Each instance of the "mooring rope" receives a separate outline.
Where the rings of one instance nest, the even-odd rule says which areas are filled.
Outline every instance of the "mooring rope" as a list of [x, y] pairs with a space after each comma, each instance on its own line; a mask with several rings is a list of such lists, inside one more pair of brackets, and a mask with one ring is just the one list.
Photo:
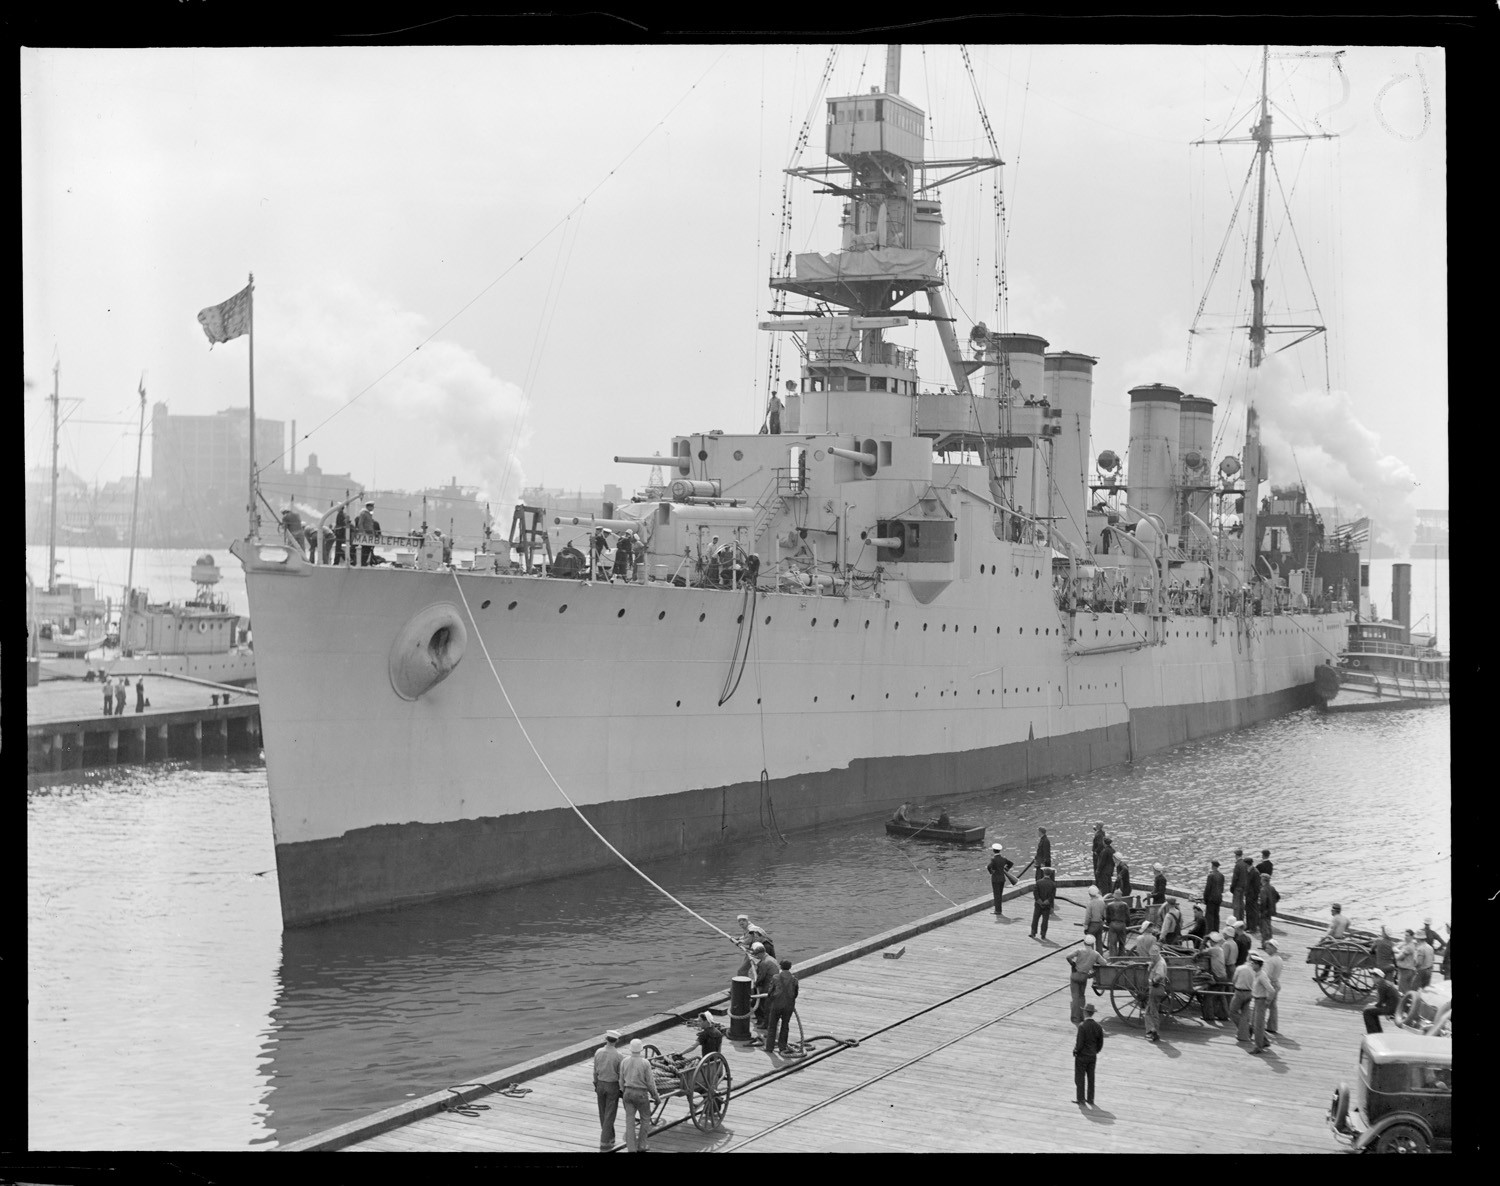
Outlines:
[[502, 696], [525, 741], [549, 780], [575, 814], [601, 842], [629, 868], [669, 900], [696, 919], [738, 947], [734, 937], [700, 915], [652, 879], [615, 847], [585, 816], [563, 788], [540, 753], [515, 708], [499, 675], [455, 571], [452, 575], [469, 620]]

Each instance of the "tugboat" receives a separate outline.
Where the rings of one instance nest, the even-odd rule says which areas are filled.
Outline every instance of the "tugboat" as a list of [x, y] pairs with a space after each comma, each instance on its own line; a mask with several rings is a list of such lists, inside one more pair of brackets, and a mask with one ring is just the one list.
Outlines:
[[1421, 707], [1450, 701], [1449, 655], [1437, 649], [1435, 635], [1414, 632], [1410, 626], [1410, 564], [1396, 564], [1393, 573], [1392, 602], [1397, 621], [1357, 621], [1350, 623], [1348, 645], [1336, 658], [1315, 669], [1314, 686], [1322, 710], [1329, 712]]

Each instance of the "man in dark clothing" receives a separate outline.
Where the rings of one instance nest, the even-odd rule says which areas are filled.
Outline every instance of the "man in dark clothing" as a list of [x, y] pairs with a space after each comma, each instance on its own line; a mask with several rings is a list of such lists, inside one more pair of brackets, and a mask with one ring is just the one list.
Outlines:
[[1276, 904], [1280, 897], [1279, 892], [1273, 885], [1270, 873], [1260, 873], [1261, 886], [1257, 912], [1259, 928], [1263, 943], [1272, 937], [1272, 920], [1275, 914]]
[[1251, 941], [1243, 922], [1236, 928], [1235, 941], [1237, 948], [1235, 967], [1239, 967], [1247, 961], [1251, 947]]
[[1256, 865], [1256, 869], [1263, 875], [1273, 873], [1273, 864], [1270, 858], [1270, 850], [1263, 850], [1261, 852], [1262, 860]]
[[791, 971], [791, 961], [783, 959], [780, 963], [780, 969], [771, 979], [767, 1000], [768, 1008], [768, 1019], [765, 1050], [770, 1054], [774, 1046], [783, 1054], [788, 1052], [789, 1023], [795, 1004], [799, 987], [798, 980]]
[[1034, 907], [1031, 925], [1030, 937], [1037, 938], [1040, 926], [1040, 937], [1045, 941], [1047, 934], [1048, 924], [1057, 888], [1050, 866], [1042, 869], [1034, 885]]
[[1106, 839], [1103, 822], [1098, 822], [1092, 844], [1092, 848], [1094, 867], [1097, 869]]
[[135, 687], [136, 695], [136, 705], [135, 709], [136, 713], [143, 713], [146, 705], [143, 678], [138, 677]]
[[115, 689], [115, 716], [123, 715], [128, 695], [126, 689], [128, 681], [126, 678], [122, 677]]
[[1116, 865], [1116, 887], [1124, 898], [1128, 899], [1131, 894], [1130, 870], [1127, 862], [1123, 856], [1115, 857]]
[[1096, 1061], [1104, 1040], [1103, 1028], [1093, 1019], [1097, 1008], [1092, 1002], [1084, 1006], [1085, 1015], [1076, 1032], [1074, 1051], [1076, 1099], [1077, 1104], [1094, 1103]]
[[1158, 863], [1153, 865], [1154, 876], [1153, 881], [1153, 888], [1151, 900], [1152, 904], [1159, 908], [1165, 903], [1166, 899], [1167, 878], [1161, 865]]
[[[1047, 836], [1045, 827], [1038, 827], [1039, 838], [1034, 859], [1034, 865], [1040, 876], [1040, 871], [1052, 866], [1051, 847], [1050, 841]], [[1438, 944], [1434, 941], [1434, 948], [1438, 950]], [[1436, 939], [1435, 932], [1431, 938]]]
[[1376, 995], [1375, 1003], [1363, 1009], [1364, 1022], [1367, 1033], [1382, 1033], [1382, 1024], [1379, 1019], [1383, 1016], [1394, 1017], [1395, 1012], [1401, 998], [1401, 994], [1380, 969], [1372, 969], [1371, 974]]
[[113, 698], [114, 689], [107, 679], [103, 688], [103, 714], [107, 716], [113, 715]]
[[1106, 904], [1106, 921], [1109, 938], [1109, 956], [1120, 956], [1124, 954], [1124, 946], [1125, 934], [1129, 926], [1129, 903], [1117, 893], [1112, 893]]
[[1259, 929], [1259, 906], [1261, 891], [1261, 873], [1246, 861], [1245, 900], [1245, 912], [1243, 917], [1252, 932]]
[[991, 878], [995, 915], [1003, 916], [1002, 894], [1007, 885], [1008, 870], [1013, 866], [1013, 861], [1003, 856], [1003, 846], [996, 842], [992, 847], [992, 858], [986, 866]]
[[334, 536], [335, 546], [333, 564], [342, 564], [345, 559], [345, 550], [348, 542], [349, 526], [349, 518], [344, 506], [340, 505], [336, 513], [334, 523]]
[[594, 1060], [593, 1081], [597, 1099], [601, 1130], [599, 1147], [601, 1152], [612, 1150], [615, 1142], [615, 1124], [621, 1095], [619, 1077], [620, 1065], [624, 1056], [618, 1048], [620, 1036], [619, 1031], [611, 1030], [605, 1034], [606, 1044], [595, 1051]]
[[1219, 868], [1220, 862], [1212, 859], [1210, 872], [1207, 877], [1203, 897], [1206, 913], [1207, 931], [1218, 931], [1220, 927], [1219, 911], [1222, 901], [1224, 886], [1224, 877]]
[[751, 956], [754, 963], [752, 974], [754, 978], [753, 991], [757, 998], [754, 1009], [754, 1021], [757, 1026], [765, 1027], [767, 1023], [768, 1001], [770, 982], [779, 969], [778, 960], [766, 953], [763, 943], [757, 942], [751, 946]]
[[1096, 864], [1096, 882], [1102, 894], [1108, 894], [1112, 889], [1114, 882], [1115, 858], [1112, 843], [1106, 836]]
[[1243, 850], [1237, 848], [1234, 853], [1235, 861], [1231, 876], [1230, 890], [1232, 897], [1233, 917], [1238, 918], [1244, 918], [1245, 873], [1247, 865], [1243, 857]]

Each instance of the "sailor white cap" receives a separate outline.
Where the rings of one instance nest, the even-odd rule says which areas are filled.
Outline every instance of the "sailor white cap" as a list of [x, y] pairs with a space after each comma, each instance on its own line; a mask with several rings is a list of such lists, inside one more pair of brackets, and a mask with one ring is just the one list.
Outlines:
[[992, 851], [998, 852], [1003, 850], [1003, 845], [999, 843], [992, 844]]
[[1248, 957], [1251, 961], [1258, 962], [1264, 962], [1265, 957], [1263, 953], [1252, 951]]
[[764, 952], [765, 950], [764, 945], [760, 942], [754, 942], [751, 947], [751, 952]]
[[1210, 933], [1208, 936], [1209, 941], [1217, 943], [1222, 941], [1222, 936], [1220, 932], [1215, 931]]
[[1153, 863], [1153, 871], [1162, 871], [1163, 867], [1160, 863]]
[[740, 914], [736, 916], [736, 921], [749, 923], [749, 916], [746, 914]]
[[608, 1041], [617, 1042], [621, 1036], [619, 1030], [611, 1029], [606, 1031], [604, 1036]]
[[629, 1049], [632, 1054], [641, 1054], [643, 1050], [643, 1045], [639, 1037], [631, 1040]]

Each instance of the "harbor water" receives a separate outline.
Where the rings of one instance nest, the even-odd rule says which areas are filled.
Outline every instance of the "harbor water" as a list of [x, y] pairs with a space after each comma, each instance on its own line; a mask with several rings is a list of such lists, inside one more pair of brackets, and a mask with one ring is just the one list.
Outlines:
[[[739, 960], [731, 946], [623, 867], [282, 933], [264, 767], [160, 765], [28, 793], [28, 1114], [31, 1149], [264, 1149], [500, 1068], [725, 987]], [[1032, 855], [1038, 824], [1047, 826], [1061, 875], [1083, 872], [1095, 821], [1102, 821], [1141, 882], [1159, 860], [1174, 883], [1201, 886], [1209, 858], [1271, 848], [1284, 909], [1321, 916], [1338, 900], [1357, 926], [1444, 924], [1451, 904], [1449, 708], [1323, 717], [1312, 709], [1105, 771], [952, 801], [937, 787], [912, 788], [913, 803], [947, 806], [956, 818], [985, 825], [1022, 867]], [[775, 937], [779, 954], [796, 961], [988, 891], [987, 850], [895, 842], [871, 819], [779, 837], [770, 811], [762, 837], [709, 852], [650, 863], [647, 872], [696, 910], [731, 932], [735, 913], [748, 913]], [[1432, 613], [1447, 631], [1447, 562], [1413, 561], [1413, 618]], [[158, 554], [164, 580], [182, 556], [182, 591], [152, 588], [154, 597], [186, 594], [193, 551]], [[840, 1018], [818, 1016], [816, 979], [804, 988], [801, 1011], [821, 1031], [838, 1032]], [[228, 555], [220, 557], [231, 607], [243, 609], [243, 582]], [[1388, 600], [1390, 561], [1372, 565], [1377, 601]], [[114, 558], [86, 558], [103, 580]], [[87, 579], [76, 555], [59, 570]]]

